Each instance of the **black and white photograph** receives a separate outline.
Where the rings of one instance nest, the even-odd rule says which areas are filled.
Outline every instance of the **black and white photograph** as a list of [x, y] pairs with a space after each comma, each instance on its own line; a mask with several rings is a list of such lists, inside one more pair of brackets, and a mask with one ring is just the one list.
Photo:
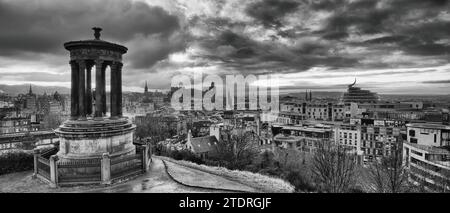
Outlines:
[[[438, 194], [450, 192], [450, 1], [446, 0], [0, 0], [0, 194], [61, 193], [103, 193], [166, 194], [171, 206], [179, 209], [230, 210], [242, 207], [263, 210], [282, 203], [278, 196], [341, 194]], [[183, 195], [182, 199], [170, 197], [169, 193]], [[207, 194], [222, 197], [215, 200]]]

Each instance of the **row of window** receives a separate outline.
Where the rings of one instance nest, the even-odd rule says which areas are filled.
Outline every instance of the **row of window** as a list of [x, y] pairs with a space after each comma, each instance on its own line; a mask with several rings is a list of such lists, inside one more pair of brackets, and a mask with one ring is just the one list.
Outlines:
[[413, 157], [410, 157], [410, 162], [413, 164], [417, 165], [426, 169], [429, 170], [439, 173], [441, 173], [447, 176], [450, 175], [450, 171], [449, 169], [445, 169], [428, 163], [422, 161]]
[[419, 174], [419, 175], [421, 174], [416, 172], [414, 173], [410, 173], [410, 178], [415, 181], [419, 183], [418, 184], [428, 188], [429, 189], [434, 191], [437, 192], [449, 191], [450, 189], [449, 185], [450, 187], [449, 181], [445, 181], [441, 183], [438, 185], [434, 183], [429, 183], [431, 182], [426, 181], [424, 177], [420, 177], [417, 175], [415, 174]]

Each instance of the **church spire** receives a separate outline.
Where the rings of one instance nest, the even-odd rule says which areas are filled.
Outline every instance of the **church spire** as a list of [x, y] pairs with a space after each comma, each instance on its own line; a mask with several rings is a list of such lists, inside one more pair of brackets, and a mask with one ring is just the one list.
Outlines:
[[32, 87], [30, 83], [29, 88], [29, 94], [32, 94]]
[[309, 94], [309, 98], [311, 102], [312, 100], [312, 91], [310, 89]]
[[148, 93], [148, 88], [147, 81], [145, 81], [145, 84], [144, 93]]

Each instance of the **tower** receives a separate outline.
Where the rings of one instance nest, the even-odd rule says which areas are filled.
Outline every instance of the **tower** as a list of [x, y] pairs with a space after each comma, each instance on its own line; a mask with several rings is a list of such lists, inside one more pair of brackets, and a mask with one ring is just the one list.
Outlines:
[[148, 88], [147, 81], [145, 81], [144, 95], [145, 94], [149, 93], [148, 92]]

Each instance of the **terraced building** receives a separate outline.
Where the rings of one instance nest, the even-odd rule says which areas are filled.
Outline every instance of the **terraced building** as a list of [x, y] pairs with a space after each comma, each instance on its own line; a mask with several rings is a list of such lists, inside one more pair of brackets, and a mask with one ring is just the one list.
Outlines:
[[342, 102], [347, 103], [377, 103], [379, 99], [378, 95], [375, 93], [368, 90], [364, 90], [359, 87], [355, 87], [354, 85], [356, 84], [356, 78], [353, 84], [348, 85], [348, 89], [346, 93], [344, 93], [342, 98]]

